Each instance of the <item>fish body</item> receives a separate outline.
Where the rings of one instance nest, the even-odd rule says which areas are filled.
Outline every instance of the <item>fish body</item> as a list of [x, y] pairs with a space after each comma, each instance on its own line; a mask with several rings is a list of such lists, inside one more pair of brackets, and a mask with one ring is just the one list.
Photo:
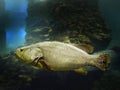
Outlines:
[[109, 62], [110, 64], [109, 56], [105, 54], [97, 54], [93, 55], [89, 54], [83, 50], [73, 45], [65, 43], [54, 41], [45, 41], [47, 42], [42, 42], [38, 43], [23, 47], [17, 49], [16, 51], [16, 55], [23, 61], [28, 64], [32, 64], [30, 65], [37, 67], [41, 69], [45, 69], [55, 71], [67, 71], [71, 70], [82, 73], [82, 72], [86, 72], [85, 68], [83, 67], [87, 66], [91, 66], [96, 67], [104, 71], [108, 66]]

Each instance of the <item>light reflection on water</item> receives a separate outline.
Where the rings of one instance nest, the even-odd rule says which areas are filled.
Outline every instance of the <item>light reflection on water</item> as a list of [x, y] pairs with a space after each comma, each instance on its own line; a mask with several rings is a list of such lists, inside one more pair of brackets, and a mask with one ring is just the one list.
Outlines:
[[9, 48], [15, 48], [19, 46], [24, 44], [25, 42], [25, 38], [26, 32], [25, 31], [25, 27], [20, 27], [22, 28], [18, 28], [18, 31], [15, 31], [11, 28], [7, 28], [9, 29], [5, 31], [8, 31], [6, 32], [7, 46]]
[[26, 27], [26, 23], [27, 11], [27, 0], [5, 0], [5, 6], [7, 13], [8, 11], [8, 16], [10, 21], [8, 22], [10, 22], [7, 28], [6, 29], [6, 38], [7, 48], [13, 48], [13, 49], [19, 46], [24, 45], [25, 41], [25, 37], [26, 33], [25, 31]]

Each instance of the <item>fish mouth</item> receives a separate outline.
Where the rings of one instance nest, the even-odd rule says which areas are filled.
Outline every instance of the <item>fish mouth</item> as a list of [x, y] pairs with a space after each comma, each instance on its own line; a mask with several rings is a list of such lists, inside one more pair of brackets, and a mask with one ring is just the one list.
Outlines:
[[21, 56], [19, 55], [19, 51], [15, 51], [14, 53], [15, 57], [21, 60], [22, 60]]
[[15, 51], [14, 54], [17, 59], [19, 57]]
[[16, 53], [15, 51], [15, 56], [17, 59], [22, 59], [19, 57], [20, 56], [16, 54]]
[[18, 52], [19, 51], [15, 51], [14, 53], [16, 57], [19, 57]]

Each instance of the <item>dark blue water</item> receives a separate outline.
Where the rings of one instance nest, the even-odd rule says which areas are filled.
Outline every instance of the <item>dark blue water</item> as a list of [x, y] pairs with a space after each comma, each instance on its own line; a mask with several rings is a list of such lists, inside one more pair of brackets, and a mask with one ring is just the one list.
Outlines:
[[118, 45], [119, 47], [120, 43], [120, 30], [119, 32], [120, 28], [120, 24], [119, 26], [120, 20], [120, 11], [119, 13], [120, 5], [120, 1], [118, 0], [99, 0], [99, 6], [101, 13], [104, 17], [107, 25], [111, 30], [112, 28], [112, 40], [110, 44], [110, 47]]

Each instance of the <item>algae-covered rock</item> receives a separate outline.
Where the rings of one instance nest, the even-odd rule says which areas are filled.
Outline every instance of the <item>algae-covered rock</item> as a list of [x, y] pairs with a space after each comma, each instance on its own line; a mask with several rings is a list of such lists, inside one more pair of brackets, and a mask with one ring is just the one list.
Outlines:
[[28, 5], [28, 16], [29, 14], [27, 21], [27, 30], [26, 42], [30, 44], [42, 41], [58, 41], [70, 43], [82, 44], [80, 43], [92, 45], [95, 49], [96, 50], [101, 50], [105, 49], [108, 45], [111, 39], [111, 30], [109, 30], [106, 26], [104, 22], [104, 20], [101, 15], [98, 8], [98, 0], [92, 0], [90, 3], [89, 0], [69, 0], [71, 1], [63, 0], [59, 0], [46, 2], [46, 6], [44, 12], [47, 12], [46, 15], [42, 13], [37, 13], [41, 11], [42, 10], [38, 8], [42, 7], [40, 2], [34, 3], [30, 3], [33, 0], [30, 0]]
[[1, 56], [0, 61], [0, 89], [3, 90], [20, 90], [24, 88], [28, 88], [29, 87], [31, 82], [33, 78], [35, 78], [38, 72], [38, 71], [29, 66], [26, 65], [21, 62], [19, 62], [19, 61], [15, 56], [13, 53], [14, 52], [10, 53], [9, 53], [6, 55]]

